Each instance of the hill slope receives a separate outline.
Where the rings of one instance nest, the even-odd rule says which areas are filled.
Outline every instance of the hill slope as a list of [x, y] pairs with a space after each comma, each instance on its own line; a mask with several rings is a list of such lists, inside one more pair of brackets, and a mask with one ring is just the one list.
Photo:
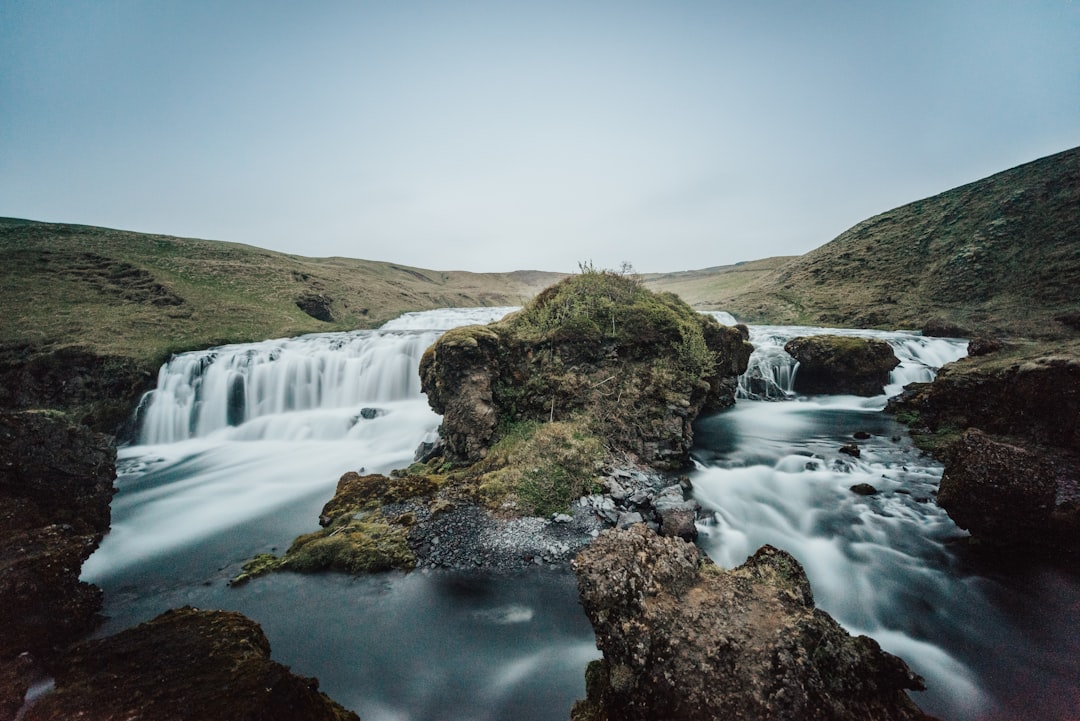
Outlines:
[[451, 306], [519, 305], [563, 275], [528, 271], [496, 274], [434, 271], [378, 262], [340, 258], [305, 258], [232, 243], [146, 234], [86, 226], [0, 218], [0, 299], [5, 315], [0, 330], [0, 406], [57, 408], [74, 411], [79, 419], [101, 430], [112, 430], [127, 416], [141, 392], [151, 385], [159, 364], [175, 351], [316, 332], [375, 327], [405, 311]]
[[0, 332], [0, 346], [31, 343], [39, 347], [78, 346], [137, 357], [157, 357], [172, 350], [322, 331], [374, 327], [406, 311], [440, 307], [520, 304], [563, 275], [529, 271], [495, 274], [435, 271], [378, 262], [340, 258], [305, 258], [233, 243], [145, 234], [86, 226], [0, 219], [0, 247], [4, 260], [0, 273], [0, 293], [7, 316]]
[[712, 301], [712, 307], [730, 311], [748, 322], [787, 322], [845, 326], [918, 328], [936, 317], [976, 332], [1036, 336], [1056, 335], [1063, 330], [1053, 317], [1080, 309], [1080, 147], [1035, 161], [865, 220], [826, 244], [758, 278], [741, 289]]
[[708, 309], [723, 309], [717, 304], [748, 287], [751, 283], [795, 258], [795, 256], [778, 256], [769, 258], [696, 270], [657, 274], [645, 274], [641, 276], [645, 286], [654, 291], [668, 291], [676, 294], [693, 307]]

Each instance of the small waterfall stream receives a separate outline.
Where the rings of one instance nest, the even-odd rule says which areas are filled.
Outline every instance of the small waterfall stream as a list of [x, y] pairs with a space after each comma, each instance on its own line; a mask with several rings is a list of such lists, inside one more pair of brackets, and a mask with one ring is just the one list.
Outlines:
[[[101, 633], [112, 633], [182, 604], [239, 610], [264, 625], [277, 659], [321, 681], [323, 689], [369, 721], [448, 719], [566, 719], [573, 700], [584, 696], [584, 665], [598, 654], [568, 571], [547, 570], [512, 578], [443, 573], [383, 574], [370, 577], [271, 575], [234, 590], [225, 584], [256, 553], [282, 550], [295, 536], [313, 530], [319, 511], [344, 471], [385, 472], [408, 464], [417, 445], [433, 437], [439, 422], [420, 393], [416, 369], [423, 350], [449, 327], [498, 319], [512, 308], [447, 310], [408, 314], [376, 331], [314, 335], [179, 354], [161, 369], [158, 386], [141, 404], [138, 444], [121, 449], [112, 530], [84, 568], [83, 578], [105, 588], [107, 622]], [[952, 545], [962, 534], [932, 500], [942, 468], [913, 449], [904, 429], [879, 412], [886, 398], [798, 397], [791, 391], [796, 364], [781, 348], [793, 336], [826, 332], [877, 336], [892, 344], [903, 363], [893, 373], [890, 394], [913, 380], [930, 380], [937, 367], [964, 354], [964, 343], [904, 333], [759, 326], [750, 329], [756, 350], [736, 407], [697, 422], [693, 480], [697, 498], [715, 517], [701, 525], [701, 545], [722, 566], [738, 565], [763, 542], [791, 551], [806, 566], [818, 603], [854, 633], [868, 633], [926, 677], [929, 690], [916, 698], [927, 711], [948, 720], [1075, 717], [1080, 679], [1080, 584], [1054, 571], [1033, 567], [1017, 578], [991, 578], [968, 566]], [[858, 431], [859, 458], [838, 452]], [[849, 488], [867, 482], [879, 493], [860, 497]]]

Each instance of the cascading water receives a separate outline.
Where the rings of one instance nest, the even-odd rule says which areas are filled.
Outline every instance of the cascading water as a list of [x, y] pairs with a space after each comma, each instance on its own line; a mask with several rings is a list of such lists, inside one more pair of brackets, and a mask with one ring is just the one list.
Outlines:
[[[905, 429], [881, 412], [887, 396], [898, 393], [907, 383], [932, 380], [937, 367], [966, 355], [966, 341], [925, 337], [911, 333], [760, 325], [749, 329], [755, 348], [734, 409], [698, 421], [695, 434], [697, 469], [691, 477], [697, 498], [715, 519], [701, 525], [699, 543], [720, 566], [735, 567], [761, 546], [768, 543], [791, 552], [805, 567], [818, 604], [851, 632], [869, 635], [925, 677], [929, 691], [915, 696], [924, 709], [945, 719], [1074, 718], [1078, 673], [1059, 666], [1043, 669], [1035, 685], [1004, 669], [1022, 668], [1053, 637], [1053, 645], [1080, 651], [1080, 636], [1030, 619], [1016, 618], [999, 600], [1014, 594], [1030, 594], [1034, 602], [1076, 620], [1076, 582], [1052, 571], [1039, 570], [1022, 579], [991, 580], [966, 566], [952, 546], [965, 535], [933, 500], [943, 468], [913, 448]], [[826, 333], [879, 338], [890, 344], [901, 363], [893, 372], [885, 394], [877, 397], [831, 396], [797, 397], [792, 388], [798, 365], [782, 348], [793, 337]], [[1075, 605], [1062, 613], [1063, 598]]]
[[[293, 537], [309, 531], [343, 471], [385, 472], [408, 464], [417, 445], [433, 436], [439, 421], [419, 392], [416, 368], [421, 353], [443, 329], [497, 319], [512, 308], [438, 311], [408, 314], [376, 331], [307, 336], [178, 355], [161, 370], [159, 385], [142, 403], [139, 444], [122, 448], [111, 532], [84, 567], [84, 578], [105, 588], [108, 634], [182, 604], [239, 610], [261, 623], [279, 660], [321, 681], [323, 689], [370, 721], [397, 719], [566, 719], [571, 701], [583, 696], [583, 667], [598, 654], [569, 573], [546, 571], [510, 579], [441, 573], [386, 574], [366, 577], [271, 575], [232, 590], [225, 583], [256, 553], [281, 550]], [[781, 348], [793, 336], [842, 330], [751, 326], [757, 380], [742, 387], [737, 407], [697, 422], [695, 494], [716, 519], [701, 525], [701, 544], [720, 565], [737, 566], [763, 542], [792, 552], [805, 565], [819, 604], [852, 631], [868, 633], [926, 677], [930, 689], [917, 701], [945, 719], [1067, 718], [1079, 679], [1073, 660], [1080, 651], [1076, 628], [1080, 626], [1080, 587], [1057, 574], [1035, 570], [1018, 585], [992, 580], [967, 569], [949, 544], [962, 535], [932, 500], [942, 468], [913, 449], [903, 429], [879, 412], [886, 398], [795, 397], [791, 390], [795, 363]], [[893, 375], [890, 393], [911, 380], [929, 380], [938, 366], [963, 354], [963, 343], [908, 334], [856, 331], [889, 341], [903, 362]], [[1035, 604], [1056, 624], [1009, 610]], [[859, 497], [849, 489], [857, 483], [872, 484], [878, 494]], [[853, 441], [861, 448], [857, 459], [838, 450]], [[1000, 678], [1020, 679], [1009, 697]]]
[[[857, 337], [877, 338], [890, 344], [901, 363], [891, 374], [889, 386], [885, 389], [887, 397], [896, 394], [908, 383], [932, 381], [937, 368], [966, 355], [966, 340], [925, 337], [916, 332], [843, 329], [797, 326], [760, 326], [749, 326], [751, 344], [755, 347], [747, 371], [739, 379], [738, 398], [757, 400], [786, 400], [794, 397], [794, 382], [798, 365], [794, 358], [784, 350], [785, 343], [795, 337], [827, 334]], [[720, 322], [730, 326], [735, 319], [726, 312], [710, 312]]]

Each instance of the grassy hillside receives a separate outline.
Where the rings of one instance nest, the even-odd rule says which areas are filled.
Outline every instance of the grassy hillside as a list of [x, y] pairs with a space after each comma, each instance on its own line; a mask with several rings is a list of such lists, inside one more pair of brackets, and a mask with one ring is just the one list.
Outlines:
[[737, 263], [732, 265], [712, 267], [703, 269], [660, 274], [645, 274], [641, 277], [647, 287], [654, 291], [668, 291], [676, 294], [693, 307], [703, 309], [722, 309], [726, 299], [742, 291], [754, 281], [794, 259], [794, 256], [780, 256]]
[[1053, 317], [1080, 310], [1080, 147], [1001, 172], [990, 177], [896, 209], [861, 222], [826, 245], [790, 261], [726, 295], [710, 298], [709, 307], [727, 310], [749, 322], [789, 322], [844, 326], [919, 328], [933, 318], [952, 322], [973, 332], [1044, 337], [1069, 331]]
[[136, 233], [95, 227], [0, 219], [0, 295], [6, 315], [0, 330], [0, 348], [31, 346], [41, 351], [76, 346], [96, 353], [156, 361], [171, 351], [311, 332], [373, 327], [406, 311], [439, 307], [520, 304], [562, 275], [527, 271], [497, 274], [434, 271], [385, 263], [339, 258], [304, 258], [232, 243]]

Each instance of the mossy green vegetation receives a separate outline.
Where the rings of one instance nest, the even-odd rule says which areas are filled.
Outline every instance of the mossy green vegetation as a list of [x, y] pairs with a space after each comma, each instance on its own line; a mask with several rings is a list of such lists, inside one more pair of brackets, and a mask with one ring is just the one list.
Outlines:
[[493, 509], [510, 510], [517, 515], [546, 516], [559, 512], [567, 512], [571, 503], [578, 498], [599, 491], [599, 472], [605, 457], [604, 449], [600, 439], [590, 433], [586, 425], [576, 421], [541, 423], [536, 421], [523, 421], [511, 424], [500, 433], [500, 439], [492, 448], [487, 457], [479, 466], [481, 472], [476, 481], [479, 497]]
[[394, 569], [412, 569], [417, 559], [408, 546], [408, 527], [390, 521], [378, 511], [370, 511], [351, 516], [340, 516], [330, 527], [297, 537], [282, 558], [269, 554], [260, 554], [244, 565], [240, 574], [231, 581], [231, 585], [240, 585], [254, 578], [274, 571], [285, 570], [300, 572], [314, 572], [332, 570], [356, 574]]

